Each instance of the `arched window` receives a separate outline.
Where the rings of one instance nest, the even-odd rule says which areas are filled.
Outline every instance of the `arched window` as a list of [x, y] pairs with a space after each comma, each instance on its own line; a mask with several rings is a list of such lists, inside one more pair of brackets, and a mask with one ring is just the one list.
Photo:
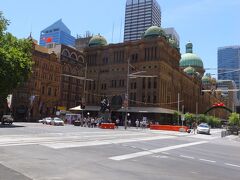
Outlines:
[[70, 56], [68, 55], [70, 54], [68, 50], [64, 49], [62, 53], [62, 55], [66, 56]]
[[84, 58], [81, 56], [79, 56], [78, 58], [78, 62], [79, 61], [83, 63], [84, 62]]
[[77, 59], [77, 57], [75, 53], [72, 53], [71, 56], [71, 58], [76, 59]]

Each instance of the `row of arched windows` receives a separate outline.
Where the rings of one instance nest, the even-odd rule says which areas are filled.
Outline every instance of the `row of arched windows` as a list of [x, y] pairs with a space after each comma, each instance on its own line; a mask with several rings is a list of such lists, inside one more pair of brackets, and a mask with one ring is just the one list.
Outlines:
[[62, 55], [68, 57], [73, 58], [71, 59], [77, 60], [83, 63], [84, 63], [84, 60], [83, 56], [79, 55], [78, 57], [77, 54], [75, 52], [69, 53], [71, 52], [67, 49], [65, 49], [62, 51]]

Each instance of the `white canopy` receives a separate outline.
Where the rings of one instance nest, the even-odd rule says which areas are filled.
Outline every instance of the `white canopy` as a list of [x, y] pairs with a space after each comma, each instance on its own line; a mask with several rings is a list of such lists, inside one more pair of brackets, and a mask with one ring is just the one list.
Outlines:
[[76, 110], [81, 111], [82, 110], [80, 106], [76, 106], [76, 107], [71, 108], [68, 110]]

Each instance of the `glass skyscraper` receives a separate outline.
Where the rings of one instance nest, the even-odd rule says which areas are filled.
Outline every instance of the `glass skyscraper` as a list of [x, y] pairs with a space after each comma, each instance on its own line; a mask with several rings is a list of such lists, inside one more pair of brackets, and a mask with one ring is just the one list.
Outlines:
[[[218, 79], [221, 80], [233, 80], [236, 84], [238, 89], [240, 89], [240, 46], [225, 46], [227, 47], [222, 47], [218, 48]], [[238, 99], [240, 99], [240, 93], [238, 90], [237, 96], [238, 94]]]
[[127, 0], [126, 4], [125, 13], [125, 18], [124, 37], [124, 41], [131, 41], [135, 40], [140, 39], [145, 30], [150, 27], [155, 25], [156, 26], [161, 26], [161, 10], [159, 5], [157, 1], [155, 0]]
[[40, 43], [39, 43], [41, 46], [50, 47], [52, 46], [49, 46], [55, 43], [56, 44], [63, 44], [71, 46], [74, 46], [75, 42], [75, 39], [72, 35], [71, 37], [71, 32], [67, 27], [62, 21], [61, 19], [60, 19], [45, 29], [41, 31], [40, 38]]

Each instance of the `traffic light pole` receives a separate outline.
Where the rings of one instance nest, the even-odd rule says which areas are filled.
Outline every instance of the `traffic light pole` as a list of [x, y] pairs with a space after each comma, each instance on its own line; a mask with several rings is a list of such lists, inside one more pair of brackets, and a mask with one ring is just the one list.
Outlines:
[[[85, 68], [84, 82], [83, 93], [82, 102], [82, 106], [84, 106], [85, 108], [86, 101], [85, 97], [86, 87], [87, 71], [87, 62]], [[83, 122], [84, 114], [84, 109], [80, 108], [82, 109], [82, 120]]]
[[129, 81], [129, 59], [128, 57], [127, 68], [127, 80], [126, 84], [127, 82], [126, 87], [125, 101], [127, 101], [125, 109], [125, 119], [124, 126], [126, 131], [127, 127], [127, 118], [128, 104], [129, 103], [128, 100], [128, 95]]

